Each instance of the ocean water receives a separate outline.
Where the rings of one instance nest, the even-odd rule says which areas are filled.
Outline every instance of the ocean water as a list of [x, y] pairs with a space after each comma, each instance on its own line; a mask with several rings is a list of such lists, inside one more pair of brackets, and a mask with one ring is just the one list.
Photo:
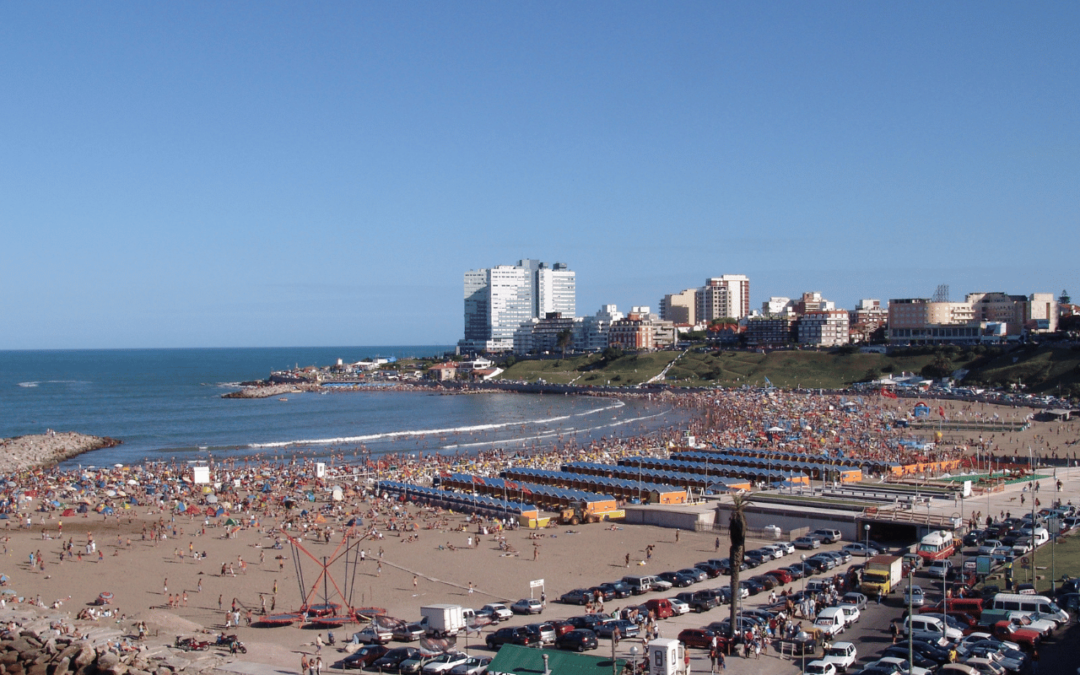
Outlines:
[[67, 462], [66, 466], [140, 462], [147, 460], [190, 460], [261, 453], [278, 459], [298, 454], [321, 457], [337, 451], [349, 456], [362, 448], [373, 454], [396, 452], [468, 452], [496, 447], [515, 449], [541, 446], [573, 439], [583, 443], [595, 438], [644, 433], [680, 422], [681, 414], [660, 403], [631, 399], [517, 394], [441, 395], [429, 392], [379, 391], [289, 395], [284, 403], [276, 397], [253, 400], [220, 398], [240, 381], [262, 379], [272, 371], [298, 365], [328, 365], [340, 358], [350, 362], [373, 356], [427, 356], [446, 352], [446, 346], [363, 347], [129, 350], [0, 351], [0, 438], [37, 433], [50, 429], [113, 437], [124, 442], [120, 446], [89, 453]]

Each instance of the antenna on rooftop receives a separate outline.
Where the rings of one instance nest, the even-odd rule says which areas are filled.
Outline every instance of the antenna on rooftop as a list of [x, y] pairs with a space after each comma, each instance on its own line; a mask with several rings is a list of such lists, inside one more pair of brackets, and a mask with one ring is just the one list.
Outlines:
[[949, 302], [949, 284], [939, 284], [937, 287], [932, 300], [934, 302]]

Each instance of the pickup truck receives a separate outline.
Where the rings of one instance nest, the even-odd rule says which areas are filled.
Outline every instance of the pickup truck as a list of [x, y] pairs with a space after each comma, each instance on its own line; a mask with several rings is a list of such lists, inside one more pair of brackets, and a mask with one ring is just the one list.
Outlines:
[[1021, 628], [1013, 624], [1009, 621], [999, 621], [993, 625], [994, 636], [1001, 640], [1014, 642], [1018, 644], [1022, 650], [1030, 652], [1038, 648], [1041, 642], [1041, 638], [1037, 632]]

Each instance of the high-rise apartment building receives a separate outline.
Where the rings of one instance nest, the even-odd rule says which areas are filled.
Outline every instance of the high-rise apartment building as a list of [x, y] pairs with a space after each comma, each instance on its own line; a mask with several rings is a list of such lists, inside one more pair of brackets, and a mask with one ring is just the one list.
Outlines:
[[458, 344], [467, 351], [480, 352], [508, 351], [513, 349], [515, 330], [533, 318], [542, 318], [553, 311], [572, 317], [576, 307], [576, 274], [560, 262], [551, 267], [536, 260], [525, 259], [512, 266], [502, 265], [491, 268], [469, 271], [464, 274], [464, 337]]
[[728, 318], [741, 319], [750, 314], [749, 286], [749, 278], [743, 275], [724, 275], [720, 277], [707, 279], [704, 287], [698, 289], [696, 296], [697, 303], [696, 312], [696, 318], [698, 322], [710, 322], [716, 319]]
[[697, 289], [687, 289], [679, 293], [665, 295], [660, 304], [660, 318], [678, 324], [696, 325], [697, 321]]
[[563, 263], [556, 263], [550, 268], [541, 262], [535, 273], [536, 287], [536, 300], [535, 315], [539, 318], [543, 318], [552, 313], [558, 313], [565, 317], [574, 317], [576, 313], [576, 273], [572, 271]]

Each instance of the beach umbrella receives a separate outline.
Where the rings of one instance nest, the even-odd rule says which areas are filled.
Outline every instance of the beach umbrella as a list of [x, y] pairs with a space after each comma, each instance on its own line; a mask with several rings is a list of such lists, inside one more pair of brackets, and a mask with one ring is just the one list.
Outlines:
[[110, 515], [114, 513], [114, 511], [113, 507], [104, 507], [101, 512], [106, 515]]
[[70, 517], [75, 515], [75, 512], [72, 508], [68, 508], [62, 511], [62, 517]]
[[218, 497], [215, 495], [210, 495], [206, 497], [206, 502], [210, 504], [216, 504], [218, 501]]
[[225, 513], [225, 509], [219, 506], [216, 510], [214, 515], [216, 516], [220, 516], [224, 514]]

